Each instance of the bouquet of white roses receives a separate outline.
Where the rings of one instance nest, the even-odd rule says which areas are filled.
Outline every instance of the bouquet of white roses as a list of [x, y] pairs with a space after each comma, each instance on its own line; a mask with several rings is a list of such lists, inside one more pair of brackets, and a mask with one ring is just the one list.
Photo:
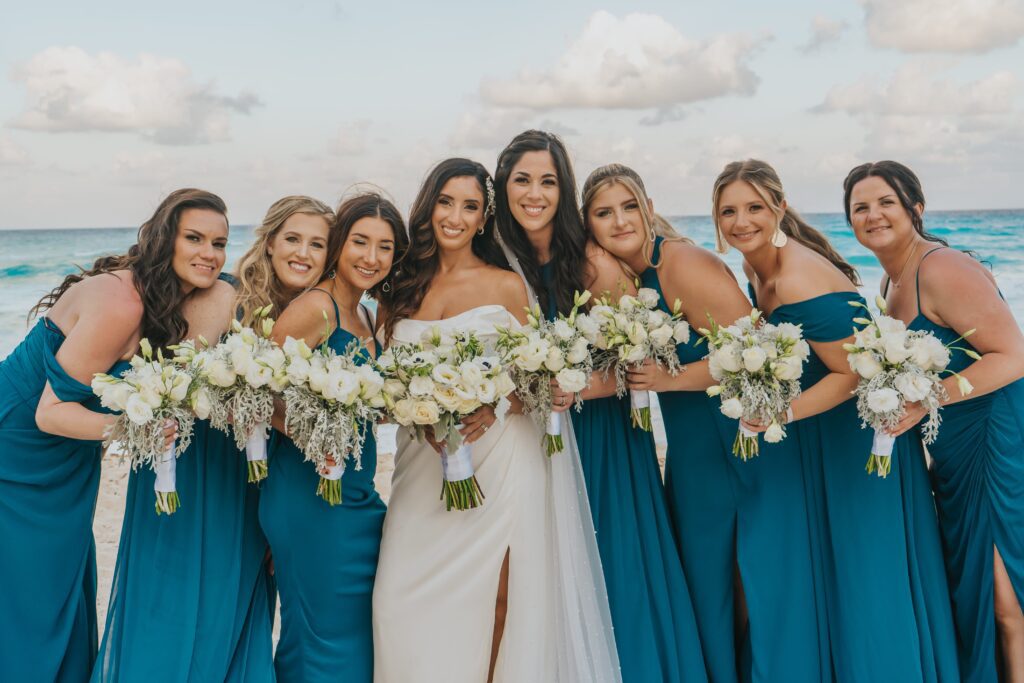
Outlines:
[[[688, 342], [690, 337], [690, 327], [680, 313], [681, 304], [677, 299], [672, 314], [657, 309], [659, 294], [655, 289], [639, 288], [636, 297], [625, 293], [614, 303], [607, 294], [590, 310], [590, 315], [598, 324], [599, 329], [595, 342], [596, 347], [605, 352], [598, 354], [597, 365], [606, 372], [614, 366], [618, 396], [623, 396], [626, 390], [626, 366], [640, 364], [649, 358], [660, 364], [664, 364], [672, 375], [677, 375], [681, 367], [675, 345]], [[647, 431], [652, 431], [649, 395], [647, 391], [630, 390], [632, 424]]]
[[591, 298], [589, 292], [575, 294], [573, 308], [568, 316], [559, 315], [558, 319], [553, 321], [545, 320], [538, 305], [528, 313], [528, 327], [520, 329], [500, 328], [497, 346], [516, 386], [525, 411], [546, 424], [543, 441], [548, 457], [564, 449], [561, 414], [553, 411], [552, 380], [564, 391], [576, 394], [575, 406], [578, 411], [583, 407], [579, 393], [589, 385], [593, 367], [591, 345], [596, 338], [597, 324], [579, 309]]
[[180, 344], [176, 351], [187, 364], [198, 387], [195, 395], [194, 408], [201, 419], [209, 418], [213, 427], [225, 432], [232, 431], [238, 448], [244, 448], [248, 465], [248, 482], [259, 482], [267, 476], [266, 444], [274, 408], [274, 398], [282, 393], [288, 383], [285, 367], [286, 359], [283, 349], [269, 338], [275, 321], [268, 317], [271, 305], [257, 310], [254, 324], [257, 329], [242, 326], [237, 320], [232, 322], [232, 331], [215, 346], [196, 351], [194, 345]]
[[507, 395], [515, 389], [515, 384], [496, 356], [490, 355], [473, 333], [460, 331], [443, 337], [438, 329], [426, 331], [419, 343], [394, 344], [377, 358], [377, 366], [385, 377], [384, 394], [390, 416], [400, 425], [414, 428], [417, 438], [424, 439], [426, 427], [432, 427], [435, 440], [445, 443], [441, 457], [443, 478], [442, 497], [447, 509], [467, 510], [481, 505], [484, 497], [474, 473], [470, 446], [463, 443], [458, 428], [461, 420], [483, 406], [495, 406], [499, 421], [508, 409]]
[[332, 506], [342, 502], [341, 479], [345, 469], [345, 460], [353, 460], [356, 471], [362, 468], [361, 456], [367, 430], [382, 416], [385, 403], [382, 391], [384, 380], [371, 363], [356, 361], [366, 353], [360, 342], [352, 341], [341, 355], [325, 344], [313, 350], [302, 341], [287, 337], [283, 349], [287, 362], [285, 371], [288, 383], [283, 394], [286, 411], [285, 425], [288, 435], [303, 453], [306, 461], [312, 462], [321, 476], [316, 493]]
[[895, 440], [888, 431], [897, 425], [905, 414], [905, 403], [919, 403], [928, 412], [928, 420], [923, 425], [922, 441], [927, 445], [935, 441], [940, 423], [939, 408], [947, 393], [941, 381], [941, 373], [950, 372], [956, 376], [959, 390], [964, 396], [974, 390], [967, 378], [947, 369], [951, 349], [961, 350], [975, 360], [981, 357], [970, 349], [951, 345], [972, 334], [974, 330], [969, 331], [948, 346], [927, 331], [908, 331], [903, 321], [885, 315], [886, 305], [883, 297], [876, 297], [876, 303], [882, 315], [876, 316], [860, 301], [850, 302], [853, 306], [865, 308], [869, 317], [853, 319], [863, 328], [854, 331], [854, 342], [844, 345], [851, 369], [860, 377], [856, 391], [858, 412], [864, 427], [871, 426], [874, 430], [872, 449], [865, 470], [884, 478], [891, 472], [891, 456]]
[[[155, 489], [156, 499], [155, 508], [157, 513], [173, 514], [181, 504], [176, 490], [175, 473], [176, 459], [188, 446], [192, 437], [194, 415], [189, 404], [191, 378], [158, 350], [155, 360], [150, 342], [144, 338], [140, 342], [141, 356], [136, 355], [131, 361], [131, 368], [120, 377], [97, 372], [91, 383], [92, 390], [100, 399], [103, 406], [121, 413], [106, 434], [104, 446], [117, 442], [130, 460], [133, 469], [145, 464], [153, 468], [156, 473]], [[176, 422], [177, 436], [174, 444], [165, 448], [164, 428], [168, 421]]]
[[[781, 441], [786, 435], [782, 424], [792, 402], [801, 392], [799, 380], [803, 371], [803, 364], [811, 350], [803, 338], [800, 326], [789, 323], [761, 323], [761, 313], [755, 309], [750, 314], [723, 328], [709, 317], [710, 329], [700, 328], [700, 333], [709, 346], [709, 372], [718, 383], [706, 389], [709, 396], [721, 396], [721, 412], [730, 418], [768, 424], [764, 439], [771, 444]], [[760, 454], [757, 434], [749, 430], [741, 423], [733, 447], [733, 454], [745, 461]]]

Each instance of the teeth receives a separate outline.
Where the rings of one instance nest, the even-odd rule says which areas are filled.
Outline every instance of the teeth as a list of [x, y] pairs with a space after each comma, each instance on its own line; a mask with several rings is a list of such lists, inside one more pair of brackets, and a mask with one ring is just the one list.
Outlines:
[[543, 211], [545, 207], [538, 207], [524, 206], [523, 208], [527, 215], [534, 217], [539, 216]]
[[304, 273], [308, 272], [311, 268], [309, 265], [292, 262], [289, 263], [290, 268], [299, 272]]
[[373, 270], [368, 270], [360, 267], [356, 267], [356, 270], [366, 277], [373, 277], [377, 271]]
[[451, 237], [455, 237], [461, 235], [464, 231], [464, 229], [459, 229], [451, 228], [446, 226], [442, 226], [442, 232], [447, 236]]

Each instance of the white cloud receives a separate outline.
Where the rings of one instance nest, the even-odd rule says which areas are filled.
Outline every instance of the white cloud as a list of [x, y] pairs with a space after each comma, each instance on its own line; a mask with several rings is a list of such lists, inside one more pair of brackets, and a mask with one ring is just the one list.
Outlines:
[[31, 162], [27, 151], [22, 147], [6, 136], [0, 136], [0, 167], [23, 167], [28, 166]]
[[688, 40], [672, 25], [657, 15], [633, 13], [619, 18], [603, 10], [595, 13], [588, 19], [580, 35], [568, 47], [553, 67], [539, 71], [523, 70], [515, 79], [484, 83], [480, 93], [486, 103], [503, 107], [526, 107], [534, 109], [575, 108], [642, 109], [689, 103], [733, 94], [752, 95], [760, 81], [748, 64], [752, 56], [765, 39], [736, 34], [718, 36], [706, 41]]
[[875, 46], [912, 52], [982, 53], [1017, 43], [1024, 34], [1024, 2], [1020, 0], [905, 0], [860, 0], [865, 10], [866, 27], [869, 39]]
[[501, 149], [518, 133], [530, 127], [529, 122], [536, 115], [533, 111], [518, 107], [486, 106], [465, 112], [461, 115], [449, 140], [454, 149]]
[[820, 15], [816, 15], [811, 22], [811, 34], [807, 42], [799, 48], [803, 53], [812, 53], [818, 51], [823, 47], [828, 44], [838, 41], [841, 35], [848, 27], [845, 21], [832, 20]]
[[90, 54], [77, 47], [49, 47], [13, 70], [12, 79], [25, 84], [27, 98], [26, 109], [9, 124], [16, 128], [53, 132], [133, 132], [161, 144], [178, 145], [208, 143], [228, 139], [230, 118], [234, 114], [247, 114], [261, 102], [255, 95], [243, 92], [236, 96], [218, 95], [212, 83], [197, 84], [186, 64], [176, 59], [144, 54], [131, 61], [109, 52]]
[[340, 156], [357, 156], [362, 155], [368, 150], [367, 138], [371, 122], [365, 118], [340, 125], [336, 135], [329, 145], [329, 151]]

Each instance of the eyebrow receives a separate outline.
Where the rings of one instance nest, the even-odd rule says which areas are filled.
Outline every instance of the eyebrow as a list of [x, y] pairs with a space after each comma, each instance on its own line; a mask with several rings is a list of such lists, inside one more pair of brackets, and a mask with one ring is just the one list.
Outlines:
[[[371, 237], [364, 233], [358, 232], [352, 232], [349, 237], [361, 237], [370, 241]], [[379, 241], [383, 242], [381, 243], [388, 242], [394, 243], [394, 238], [386, 238]]]

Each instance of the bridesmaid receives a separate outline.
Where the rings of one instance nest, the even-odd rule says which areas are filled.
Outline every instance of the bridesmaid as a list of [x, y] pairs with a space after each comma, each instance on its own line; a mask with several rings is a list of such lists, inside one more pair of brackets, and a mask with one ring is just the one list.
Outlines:
[[768, 322], [800, 324], [812, 350], [800, 382], [803, 392], [792, 404], [785, 446], [799, 448], [809, 511], [812, 553], [821, 629], [828, 637], [832, 671], [822, 676], [841, 681], [949, 681], [958, 679], [950, 604], [944, 578], [939, 537], [924, 464], [919, 451], [902, 442], [897, 447], [892, 473], [887, 480], [866, 475], [862, 466], [871, 446], [871, 432], [860, 428], [851, 390], [857, 385], [841, 345], [849, 341], [858, 311], [849, 302], [861, 302], [856, 271], [836, 253], [824, 236], [788, 207], [777, 172], [760, 160], [729, 163], [714, 183], [713, 214], [720, 250], [732, 245], [741, 252], [755, 305], [765, 312]]
[[[177, 461], [177, 484], [184, 503], [174, 515], [166, 517], [153, 514], [153, 471], [143, 470], [131, 473], [110, 606], [94, 680], [253, 681], [272, 680], [271, 626], [275, 599], [272, 583], [262, 565], [267, 546], [258, 522], [258, 487], [247, 485], [246, 457], [234, 444], [233, 436], [211, 428], [209, 422], [199, 421], [193, 442]], [[324, 268], [330, 207], [308, 198], [290, 197], [273, 204], [256, 232], [256, 241], [240, 262], [241, 286], [239, 295], [224, 281], [190, 301], [185, 309], [189, 338], [219, 339], [237, 312], [250, 324], [253, 309], [270, 301], [280, 305], [316, 282]], [[224, 242], [211, 245], [219, 269], [224, 263]]]
[[[701, 681], [707, 678], [692, 605], [671, 528], [652, 434], [632, 427], [628, 399], [614, 396], [614, 380], [603, 380], [597, 372], [593, 385], [584, 395], [583, 412], [572, 416], [602, 563], [624, 683], [655, 681]], [[505, 243], [511, 247], [548, 315], [570, 312], [574, 292], [589, 289], [596, 294], [630, 288], [632, 283], [614, 257], [587, 239], [577, 204], [576, 184], [567, 151], [558, 137], [542, 131], [526, 131], [512, 140], [499, 157], [495, 176], [498, 229]], [[556, 405], [571, 406], [573, 397], [556, 391]]]
[[[906, 322], [910, 330], [926, 330], [942, 341], [983, 355], [974, 362], [961, 350], [953, 351], [949, 368], [962, 374], [975, 388], [969, 396], [962, 395], [953, 376], [943, 380], [948, 394], [937, 439], [928, 449], [933, 460], [932, 476], [958, 633], [961, 675], [965, 682], [1024, 681], [1024, 619], [1020, 605], [1024, 587], [1024, 384], [1024, 338], [991, 273], [969, 254], [948, 247], [945, 241], [926, 232], [923, 222], [925, 200], [920, 181], [909, 168], [889, 160], [854, 167], [844, 182], [844, 209], [858, 241], [874, 253], [886, 272], [882, 287], [890, 315]], [[911, 404], [896, 431], [917, 440], [915, 427], [925, 414], [918, 404]], [[967, 341], [955, 341], [969, 329], [977, 329]]]
[[[711, 681], [815, 681], [820, 673], [819, 651], [811, 645], [818, 639], [812, 579], [807, 514], [797, 449], [775, 451], [745, 464], [730, 454], [737, 424], [720, 413], [719, 402], [703, 393], [713, 382], [705, 359], [706, 349], [693, 328], [689, 342], [676, 346], [684, 370], [674, 377], [652, 361], [628, 373], [631, 389], [656, 391], [665, 421], [669, 450], [665, 476], [669, 507], [686, 575], [691, 588], [704, 655]], [[638, 174], [624, 165], [612, 164], [593, 171], [583, 186], [583, 216], [592, 238], [639, 277], [642, 285], [659, 292], [659, 307], [669, 313], [677, 300], [684, 316], [695, 328], [706, 325], [707, 315], [725, 324], [749, 314], [752, 308], [727, 266], [712, 254], [682, 237], [655, 211]], [[736, 633], [745, 634], [746, 670], [738, 672]], [[745, 602], [748, 619], [741, 614]]]
[[[183, 339], [187, 326], [182, 309], [190, 294], [214, 285], [217, 271], [208, 253], [210, 242], [227, 238], [224, 202], [211, 193], [188, 189], [171, 193], [138, 232], [137, 242], [125, 255], [100, 258], [88, 272], [69, 276], [38, 303], [32, 312], [47, 311], [20, 345], [0, 365], [0, 534], [7, 552], [0, 568], [0, 680], [18, 683], [32, 681], [82, 681], [88, 677], [96, 656], [96, 569], [92, 524], [101, 472], [101, 441], [113, 418], [101, 413], [89, 385], [95, 372], [123, 373], [142, 336], [161, 346]], [[171, 441], [175, 430], [168, 429], [165, 436]]]
[[[343, 478], [343, 504], [332, 507], [316, 495], [319, 474], [284, 433], [280, 413], [273, 424], [280, 432], [272, 440], [269, 456], [269, 473], [260, 495], [259, 518], [271, 547], [281, 602], [281, 631], [274, 662], [278, 682], [313, 682], [342, 680], [369, 683], [373, 678], [373, 648], [371, 602], [385, 508], [373, 485], [377, 445], [371, 433], [364, 443], [361, 469], [347, 468]], [[358, 339], [367, 343], [366, 361], [376, 354], [372, 321], [360, 301], [364, 294], [376, 298], [389, 288], [387, 276], [406, 248], [407, 238], [401, 215], [391, 203], [377, 194], [363, 193], [342, 202], [329, 233], [326, 262], [332, 270], [314, 288], [297, 297], [282, 314], [274, 328], [274, 338], [281, 343], [289, 336], [315, 346], [324, 341], [337, 352], [344, 352], [351, 341]]]

